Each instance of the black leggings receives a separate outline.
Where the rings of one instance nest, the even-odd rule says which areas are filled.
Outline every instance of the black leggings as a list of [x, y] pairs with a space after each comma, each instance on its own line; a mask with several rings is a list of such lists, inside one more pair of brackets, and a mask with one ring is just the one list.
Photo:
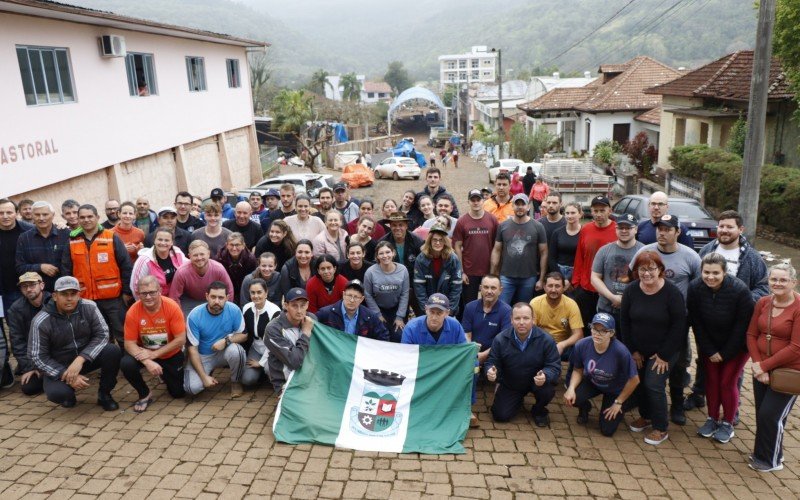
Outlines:
[[[166, 385], [168, 393], [174, 398], [181, 398], [185, 396], [184, 381], [184, 354], [180, 352], [169, 358], [153, 360], [162, 367], [162, 373], [161, 377], [164, 381]], [[129, 354], [125, 353], [119, 366], [125, 378], [137, 392], [140, 399], [145, 397], [150, 393], [150, 389], [144, 380], [141, 371], [144, 365]]]
[[[107, 344], [93, 361], [84, 363], [83, 367], [80, 373], [85, 374], [100, 369], [99, 395], [105, 396], [109, 396], [116, 385], [121, 356], [121, 351], [119, 347], [113, 344]], [[43, 384], [44, 391], [48, 400], [57, 404], [74, 403], [75, 399], [75, 390], [70, 386], [58, 378], [54, 378], [49, 376], [45, 376]]]
[[623, 420], [624, 412], [633, 405], [626, 401], [623, 406], [623, 410], [612, 420], [605, 419], [603, 412], [614, 404], [614, 400], [619, 396], [619, 393], [613, 393], [603, 392], [588, 380], [584, 378], [575, 390], [576, 397], [575, 406], [587, 410], [591, 408], [590, 400], [601, 394], [603, 395], [599, 418], [599, 422], [601, 434], [605, 436], [612, 436], [616, 431], [619, 425]]

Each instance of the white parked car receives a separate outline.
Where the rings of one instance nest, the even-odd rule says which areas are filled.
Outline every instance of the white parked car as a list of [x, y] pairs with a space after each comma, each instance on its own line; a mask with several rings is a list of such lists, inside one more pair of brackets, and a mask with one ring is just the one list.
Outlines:
[[421, 174], [421, 169], [414, 159], [406, 157], [389, 157], [384, 160], [374, 168], [375, 178], [390, 178], [397, 180], [403, 178], [410, 179], [408, 178], [419, 179]]
[[489, 180], [492, 184], [495, 181], [497, 174], [503, 171], [507, 172], [510, 175], [515, 172], [519, 172], [521, 176], [524, 176], [527, 168], [529, 166], [533, 167], [533, 171], [537, 176], [542, 164], [534, 163], [526, 163], [519, 159], [502, 159], [497, 162], [497, 166], [489, 168]]
[[308, 173], [301, 173], [297, 174], [288, 174], [269, 178], [249, 188], [239, 190], [240, 196], [248, 196], [250, 192], [256, 191], [264, 195], [269, 188], [279, 189], [282, 184], [292, 184], [295, 188], [296, 194], [305, 193], [309, 195], [314, 202], [318, 197], [319, 189], [326, 187], [333, 189], [334, 183], [334, 179], [332, 175], [328, 175]]

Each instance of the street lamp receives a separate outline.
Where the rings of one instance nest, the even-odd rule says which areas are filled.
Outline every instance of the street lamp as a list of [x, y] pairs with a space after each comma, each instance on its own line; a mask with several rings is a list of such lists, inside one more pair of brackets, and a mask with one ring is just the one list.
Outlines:
[[502, 56], [501, 49], [492, 48], [490, 52], [497, 53], [498, 58], [497, 65], [498, 87], [498, 117], [499, 121], [498, 136], [499, 157], [502, 158], [502, 148], [505, 136], [504, 129], [503, 101], [502, 94], [502, 85], [503, 81], [502, 68]]

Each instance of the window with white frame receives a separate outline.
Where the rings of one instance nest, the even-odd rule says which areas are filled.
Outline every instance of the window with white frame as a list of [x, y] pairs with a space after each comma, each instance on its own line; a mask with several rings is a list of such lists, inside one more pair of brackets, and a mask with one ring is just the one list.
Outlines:
[[25, 96], [26, 104], [31, 106], [75, 102], [75, 95], [71, 69], [69, 61], [69, 53], [67, 48], [62, 48], [27, 46], [16, 46], [17, 57]]
[[474, 68], [478, 68], [479, 66], [479, 60], [475, 59], [471, 60], [471, 67]]
[[132, 96], [143, 96], [158, 95], [158, 91], [155, 72], [155, 68], [152, 54], [128, 52], [125, 59], [129, 93]]
[[229, 88], [237, 88], [241, 87], [240, 73], [239, 66], [239, 59], [226, 59], [226, 68], [227, 72], [228, 84]]
[[204, 58], [202, 57], [186, 56], [186, 66], [189, 89], [192, 92], [203, 91], [207, 90], [204, 62]]

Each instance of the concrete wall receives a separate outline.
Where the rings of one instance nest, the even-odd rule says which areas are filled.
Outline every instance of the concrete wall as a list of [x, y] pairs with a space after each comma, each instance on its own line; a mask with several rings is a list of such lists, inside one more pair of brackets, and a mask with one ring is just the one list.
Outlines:
[[[225, 60], [229, 58], [239, 60], [241, 82], [250, 82], [245, 50], [241, 47], [12, 14], [0, 14], [0, 64], [5, 70], [0, 82], [0, 148], [50, 141], [58, 153], [21, 160], [0, 162], [0, 196], [17, 195], [90, 173], [223, 132], [249, 126], [254, 121], [249, 84], [238, 88], [228, 88]], [[16, 45], [68, 48], [76, 99], [74, 103], [34, 106], [26, 105], [16, 53]], [[124, 35], [128, 52], [153, 53], [159, 95], [135, 98], [129, 95], [124, 58], [104, 58], [99, 55], [98, 37], [105, 34]], [[189, 92], [185, 61], [186, 56], [205, 57], [207, 91]], [[215, 174], [208, 174], [209, 179], [198, 183], [205, 186]], [[148, 182], [159, 183], [159, 175]]]

